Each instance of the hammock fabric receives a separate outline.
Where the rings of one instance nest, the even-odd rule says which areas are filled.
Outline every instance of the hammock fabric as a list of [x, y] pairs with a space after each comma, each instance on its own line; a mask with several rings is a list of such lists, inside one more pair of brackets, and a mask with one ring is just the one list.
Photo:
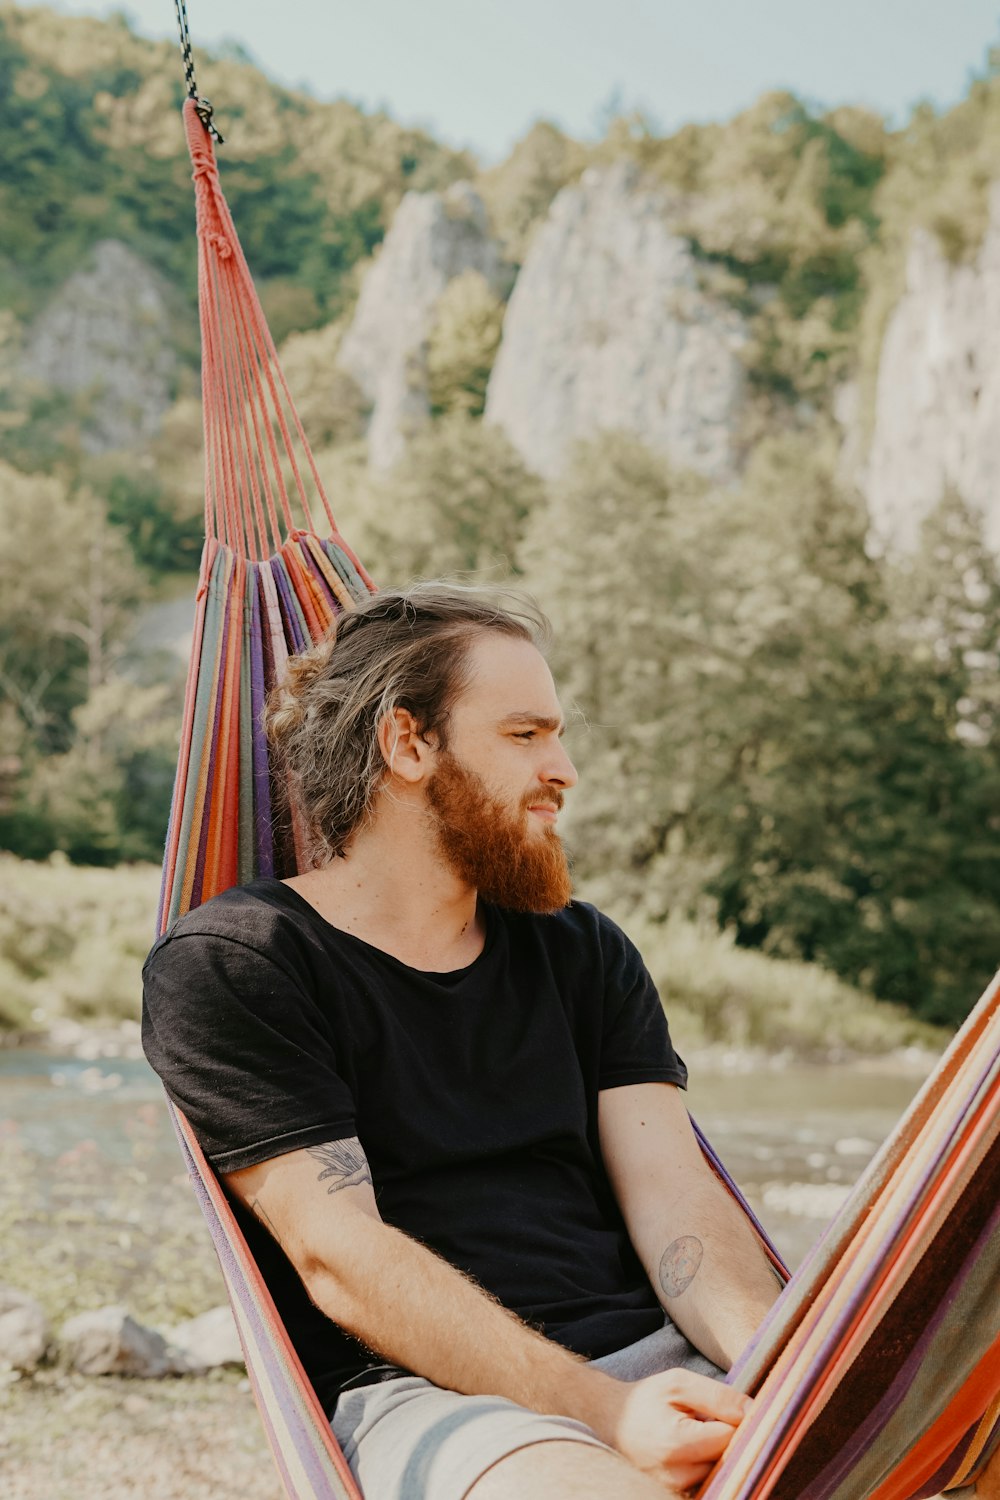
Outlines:
[[[1000, 986], [995, 982], [729, 1377], [759, 1399], [703, 1493], [710, 1499], [908, 1500], [972, 1482], [1000, 1441]], [[184, 114], [196, 190], [206, 458], [206, 533], [180, 755], [168, 836], [159, 921], [161, 932], [187, 909], [256, 874], [291, 875], [302, 844], [270, 769], [259, 717], [265, 694], [291, 654], [304, 648], [374, 585], [339, 533], [288, 391], [219, 182], [212, 143], [193, 98]], [[218, 1184], [184, 1118], [175, 1114], [176, 1127], [228, 1284], [256, 1399], [283, 1483], [291, 1500], [342, 1500], [359, 1494]], [[781, 1261], [705, 1140], [706, 1157], [747, 1213], [777, 1267]]]

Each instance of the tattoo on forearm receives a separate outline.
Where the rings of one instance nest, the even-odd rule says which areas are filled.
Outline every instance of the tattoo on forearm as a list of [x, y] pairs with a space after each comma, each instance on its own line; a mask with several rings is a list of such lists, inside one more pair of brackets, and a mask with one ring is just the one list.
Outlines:
[[702, 1262], [704, 1252], [702, 1243], [696, 1236], [684, 1235], [672, 1242], [663, 1253], [659, 1267], [659, 1282], [666, 1297], [673, 1298], [681, 1296], [688, 1288], [696, 1276]]
[[331, 1194], [344, 1188], [353, 1187], [372, 1182], [369, 1164], [357, 1138], [350, 1138], [307, 1148], [308, 1154], [323, 1165], [324, 1170], [319, 1173], [317, 1180], [328, 1182], [327, 1193]]
[[283, 1244], [278, 1232], [259, 1199], [255, 1198], [250, 1203], [250, 1207], [253, 1212], [269, 1231], [279, 1246]]

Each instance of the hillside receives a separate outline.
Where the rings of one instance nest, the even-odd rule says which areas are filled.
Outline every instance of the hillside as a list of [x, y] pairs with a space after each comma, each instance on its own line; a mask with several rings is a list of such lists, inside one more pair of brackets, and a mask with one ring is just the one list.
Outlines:
[[[900, 131], [858, 108], [819, 114], [789, 94], [768, 95], [734, 120], [660, 136], [640, 117], [615, 119], [601, 141], [577, 142], [541, 121], [492, 169], [382, 115], [280, 89], [236, 52], [199, 58], [199, 82], [219, 114], [223, 181], [291, 383], [343, 526], [380, 578], [460, 571], [526, 580], [553, 613], [560, 680], [581, 711], [577, 753], [590, 790], [570, 825], [582, 877], [657, 923], [672, 909], [715, 920], [742, 945], [832, 968], [849, 982], [941, 1022], [961, 1016], [1000, 955], [1000, 497], [1000, 201], [991, 188], [1000, 139], [1000, 80], [991, 63], [954, 110], [919, 109]], [[0, 5], [0, 648], [0, 842], [26, 858], [64, 849], [78, 863], [156, 858], [166, 813], [177, 724], [176, 660], [149, 649], [150, 599], [168, 602], [198, 563], [202, 517], [193, 218], [177, 49], [134, 36], [126, 21], [78, 20]], [[52, 536], [88, 538], [86, 547], [53, 548]]]

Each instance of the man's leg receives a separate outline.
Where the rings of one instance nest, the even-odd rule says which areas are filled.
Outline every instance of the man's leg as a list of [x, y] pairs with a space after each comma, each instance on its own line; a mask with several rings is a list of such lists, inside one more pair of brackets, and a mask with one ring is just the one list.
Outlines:
[[652, 1478], [639, 1472], [618, 1455], [608, 1450], [578, 1442], [546, 1441], [519, 1449], [497, 1462], [468, 1491], [466, 1500], [609, 1500], [666, 1500], [671, 1493]]
[[[612, 1494], [619, 1500], [662, 1500], [669, 1492], [609, 1449], [584, 1425], [564, 1418], [541, 1415], [499, 1398], [463, 1396], [437, 1387], [419, 1377], [401, 1376], [382, 1383], [352, 1388], [341, 1395], [331, 1425], [362, 1491], [383, 1500], [467, 1500], [471, 1496], [478, 1500], [532, 1500], [535, 1495], [551, 1500], [580, 1500]], [[703, 1366], [701, 1373], [722, 1373], [700, 1356], [671, 1325], [594, 1364], [629, 1382], [674, 1366]]]
[[[463, 1395], [437, 1387], [419, 1377], [401, 1376], [385, 1382], [351, 1389], [342, 1394], [334, 1414], [333, 1429], [363, 1495], [382, 1500], [466, 1500], [489, 1471], [506, 1467], [506, 1461], [524, 1450], [581, 1448], [600, 1459], [612, 1459], [611, 1479], [617, 1480], [620, 1474], [641, 1481], [643, 1477], [598, 1440], [584, 1424], [560, 1417], [540, 1415], [501, 1398]], [[585, 1497], [598, 1490], [576, 1488], [578, 1474], [586, 1484], [586, 1465], [573, 1469], [562, 1487], [554, 1488], [547, 1478], [529, 1494], [542, 1494], [547, 1484], [554, 1496]], [[664, 1497], [662, 1488], [621, 1490], [624, 1500]], [[528, 1492], [520, 1493], [516, 1477], [513, 1488], [502, 1490], [517, 1500], [528, 1500]]]
[[993, 1456], [974, 1487], [977, 1500], [1000, 1500], [1000, 1448]]

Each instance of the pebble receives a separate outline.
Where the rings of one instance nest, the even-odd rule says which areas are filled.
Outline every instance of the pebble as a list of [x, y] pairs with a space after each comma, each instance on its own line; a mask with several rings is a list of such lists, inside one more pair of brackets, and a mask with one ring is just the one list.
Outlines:
[[870, 1157], [877, 1148], [877, 1143], [862, 1137], [846, 1137], [837, 1141], [833, 1147], [836, 1154], [842, 1156], [849, 1156]]
[[170, 1346], [178, 1350], [191, 1370], [206, 1370], [229, 1365], [244, 1365], [244, 1358], [232, 1312], [227, 1305], [221, 1305], [166, 1331], [166, 1338]]
[[161, 1334], [136, 1322], [124, 1307], [113, 1305], [71, 1318], [60, 1330], [60, 1341], [65, 1358], [73, 1369], [84, 1375], [127, 1375], [143, 1378], [157, 1378], [168, 1374], [187, 1373], [189, 1366], [178, 1351], [171, 1350]]
[[47, 1319], [40, 1304], [28, 1295], [11, 1286], [0, 1285], [0, 1370], [11, 1371], [15, 1380], [21, 1372], [33, 1372], [45, 1358], [51, 1341], [51, 1335]]

